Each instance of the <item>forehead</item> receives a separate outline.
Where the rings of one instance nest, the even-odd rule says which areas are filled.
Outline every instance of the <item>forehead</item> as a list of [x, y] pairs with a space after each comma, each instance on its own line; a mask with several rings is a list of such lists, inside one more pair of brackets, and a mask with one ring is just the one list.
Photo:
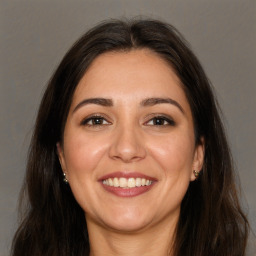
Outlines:
[[79, 100], [83, 100], [84, 97], [103, 97], [117, 99], [129, 99], [133, 100], [137, 99], [140, 100], [147, 97], [164, 97], [168, 96], [177, 99], [187, 105], [187, 100], [181, 84], [180, 80], [169, 63], [162, 58], [157, 54], [147, 49], [136, 49], [136, 50], [113, 52], [108, 52], [100, 55], [94, 60], [89, 68], [80, 81], [75, 91], [73, 102], [77, 103]]

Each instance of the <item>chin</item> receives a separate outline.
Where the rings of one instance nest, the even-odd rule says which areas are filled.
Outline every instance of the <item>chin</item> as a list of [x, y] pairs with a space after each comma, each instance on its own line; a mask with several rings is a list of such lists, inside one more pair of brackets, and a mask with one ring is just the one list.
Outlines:
[[151, 217], [143, 215], [140, 211], [134, 211], [130, 210], [130, 211], [121, 212], [112, 214], [110, 218], [106, 218], [106, 215], [103, 221], [105, 226], [109, 227], [111, 229], [122, 232], [137, 232], [144, 229], [151, 223], [150, 218]]
[[134, 233], [135, 232], [139, 232], [145, 229], [148, 225], [146, 223], [137, 221], [136, 220], [132, 220], [126, 221], [128, 220], [121, 220], [123, 221], [119, 221], [112, 223], [106, 223], [109, 228], [118, 232], [125, 232], [130, 233], [130, 232]]

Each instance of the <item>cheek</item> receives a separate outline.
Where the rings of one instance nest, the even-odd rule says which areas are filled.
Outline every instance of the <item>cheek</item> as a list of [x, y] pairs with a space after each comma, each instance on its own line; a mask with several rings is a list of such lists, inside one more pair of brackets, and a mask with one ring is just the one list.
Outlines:
[[85, 137], [83, 133], [66, 133], [65, 147], [64, 148], [66, 165], [68, 176], [69, 184], [76, 200], [81, 207], [85, 212], [92, 212], [92, 207], [95, 203], [95, 194], [90, 192], [95, 190], [95, 184], [98, 184], [97, 179], [97, 173], [95, 170], [99, 169], [103, 157], [106, 152], [107, 142], [97, 137], [93, 136], [87, 136]]
[[164, 138], [151, 141], [148, 145], [149, 149], [150, 147], [151, 154], [164, 171], [166, 176], [178, 176], [183, 174], [186, 175], [190, 175], [193, 162], [194, 142], [193, 137], [189, 136], [188, 137], [188, 133], [181, 133], [183, 134], [178, 134], [174, 136], [169, 136]]
[[100, 162], [100, 160], [105, 153], [107, 146], [107, 142], [98, 139], [94, 136], [85, 136], [82, 134], [77, 133], [75, 134], [67, 134], [65, 145], [65, 157], [66, 161], [67, 171], [70, 177], [74, 175], [85, 175], [89, 174], [91, 175], [93, 171], [97, 166]]

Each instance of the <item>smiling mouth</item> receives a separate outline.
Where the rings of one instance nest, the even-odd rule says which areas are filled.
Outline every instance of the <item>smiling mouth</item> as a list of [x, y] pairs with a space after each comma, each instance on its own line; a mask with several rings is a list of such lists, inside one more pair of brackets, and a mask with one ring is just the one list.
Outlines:
[[102, 185], [102, 186], [106, 191], [111, 193], [119, 197], [133, 197], [138, 196], [152, 189], [157, 182], [157, 179], [153, 177], [148, 176], [141, 173], [135, 172], [113, 172], [115, 173], [110, 173], [102, 177], [98, 180]]
[[153, 182], [153, 180], [151, 180], [143, 178], [136, 178], [130, 177], [132, 178], [128, 178], [120, 177], [122, 178], [115, 177], [113, 178], [109, 178], [102, 181], [103, 184], [108, 186], [113, 187], [128, 188], [126, 189], [132, 188], [146, 186], [150, 186]]

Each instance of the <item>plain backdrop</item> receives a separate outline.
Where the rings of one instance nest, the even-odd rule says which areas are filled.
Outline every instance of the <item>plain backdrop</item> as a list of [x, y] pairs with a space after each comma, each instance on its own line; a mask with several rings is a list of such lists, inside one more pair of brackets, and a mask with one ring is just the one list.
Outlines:
[[[90, 27], [107, 18], [127, 18], [137, 16], [144, 16], [164, 20], [177, 27], [190, 43], [192, 48], [204, 67], [216, 91], [217, 96], [223, 111], [224, 119], [237, 170], [241, 180], [243, 195], [242, 201], [247, 212], [254, 232], [256, 231], [256, 160], [256, 142], [255, 138], [256, 126], [256, 87], [255, 83], [256, 67], [256, 0], [123, 0], [60, 0], [6, 1], [0, 0], [0, 27], [1, 31], [0, 52], [1, 71], [0, 82], [0, 118], [1, 122], [0, 135], [1, 150], [0, 157], [0, 256], [7, 256], [9, 251], [12, 237], [17, 226], [17, 203], [18, 195], [24, 176], [27, 151], [38, 107], [42, 93], [48, 80], [65, 53], [73, 43], [77, 39]], [[248, 255], [256, 255], [251, 240]]]

